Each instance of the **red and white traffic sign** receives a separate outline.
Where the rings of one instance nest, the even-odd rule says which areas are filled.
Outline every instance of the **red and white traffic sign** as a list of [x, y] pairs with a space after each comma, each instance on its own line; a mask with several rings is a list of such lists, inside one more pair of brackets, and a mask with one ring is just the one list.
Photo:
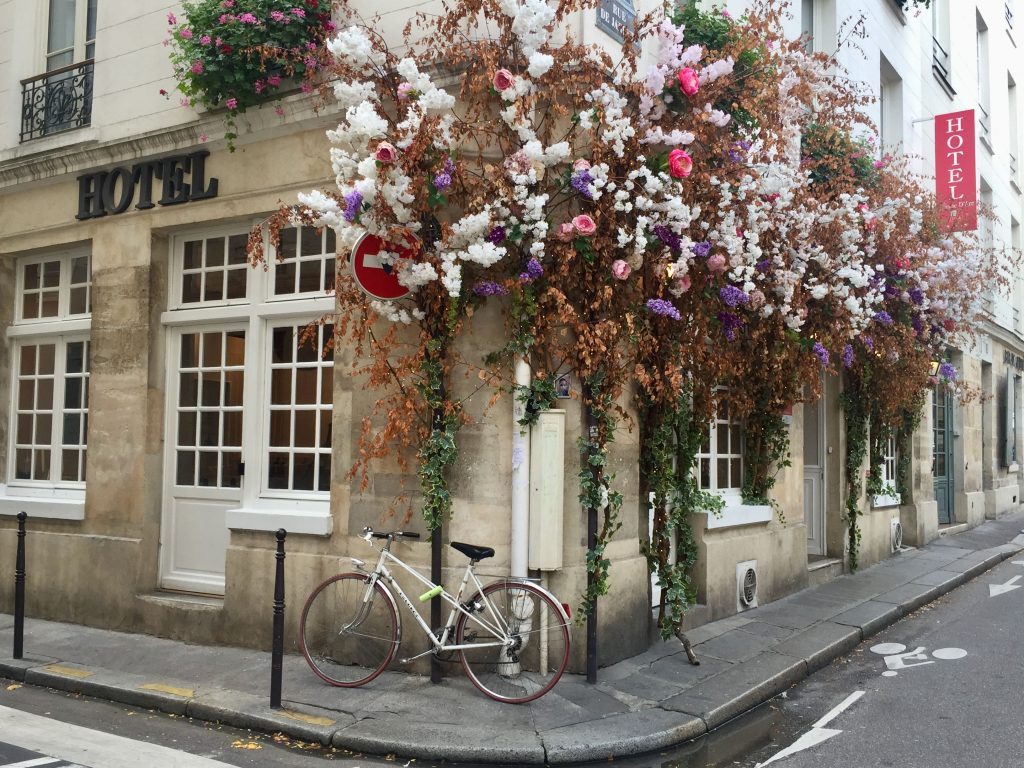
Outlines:
[[398, 254], [399, 258], [414, 260], [418, 257], [420, 250], [420, 241], [411, 234], [406, 233], [405, 242], [400, 244], [385, 241], [373, 234], [367, 233], [360, 237], [353, 249], [350, 261], [353, 275], [357, 285], [371, 297], [384, 300], [393, 300], [405, 297], [410, 293], [410, 289], [399, 283], [397, 265], [385, 263], [379, 255], [382, 251]]

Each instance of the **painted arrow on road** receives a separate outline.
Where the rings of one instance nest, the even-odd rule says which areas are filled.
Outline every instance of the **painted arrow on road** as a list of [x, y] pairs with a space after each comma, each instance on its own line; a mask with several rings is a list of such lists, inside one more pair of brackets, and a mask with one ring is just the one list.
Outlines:
[[1016, 582], [1024, 577], [1018, 575], [1013, 577], [1003, 584], [989, 584], [990, 593], [990, 597], [1006, 593], [1021, 588], [1022, 585], [1017, 585]]
[[811, 730], [799, 737], [796, 742], [774, 755], [763, 763], [758, 763], [754, 768], [760, 768], [822, 743], [843, 732], [841, 730], [826, 728], [825, 726], [865, 694], [865, 691], [855, 691], [812, 726]]

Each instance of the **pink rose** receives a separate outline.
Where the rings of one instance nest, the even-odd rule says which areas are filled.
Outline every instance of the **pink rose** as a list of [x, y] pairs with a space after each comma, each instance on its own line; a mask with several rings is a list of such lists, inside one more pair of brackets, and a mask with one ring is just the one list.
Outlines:
[[211, 42], [211, 37], [208, 35], [203, 35], [200, 39], [200, 43], [204, 45], [209, 45]]
[[689, 274], [684, 274], [676, 280], [676, 289], [679, 294], [685, 293], [690, 289], [692, 282], [691, 278]]
[[614, 278], [618, 280], [623, 280], [627, 279], [631, 271], [629, 264], [620, 259], [613, 262], [611, 266], [611, 271]]
[[707, 258], [707, 265], [710, 272], [717, 273], [724, 272], [726, 267], [726, 260], [724, 256], [720, 254], [713, 254]]
[[186, 28], [182, 28], [179, 33], [183, 39], [188, 40], [192, 39], [194, 33], [190, 29]]
[[226, 107], [230, 110], [233, 110], [237, 108], [237, 99], [232, 97], [227, 99], [225, 103]]
[[572, 225], [578, 234], [584, 237], [590, 237], [596, 232], [597, 226], [593, 219], [588, 215], [584, 214], [580, 214], [572, 219]]
[[686, 178], [692, 173], [693, 162], [691, 156], [685, 151], [677, 148], [670, 151], [668, 159], [670, 176], [677, 178]]
[[698, 75], [692, 68], [687, 67], [679, 71], [677, 76], [681, 90], [688, 97], [696, 94], [700, 87]]
[[494, 74], [492, 82], [495, 89], [500, 92], [512, 87], [515, 82], [515, 77], [508, 69], [500, 69]]
[[569, 222], [563, 222], [558, 227], [556, 231], [556, 238], [563, 242], [568, 242], [572, 240], [575, 230], [573, 223]]
[[591, 165], [588, 160], [580, 158], [576, 160], [573, 165], [573, 169], [577, 172], [590, 169]]
[[281, 75], [274, 74], [267, 77], [267, 85], [274, 87], [278, 87], [281, 83]]
[[381, 142], [377, 147], [375, 154], [375, 159], [383, 165], [388, 165], [394, 163], [397, 158], [397, 150], [393, 145], [387, 142]]
[[401, 82], [397, 88], [397, 100], [402, 101], [407, 100], [411, 91], [413, 90], [412, 84], [408, 82]]

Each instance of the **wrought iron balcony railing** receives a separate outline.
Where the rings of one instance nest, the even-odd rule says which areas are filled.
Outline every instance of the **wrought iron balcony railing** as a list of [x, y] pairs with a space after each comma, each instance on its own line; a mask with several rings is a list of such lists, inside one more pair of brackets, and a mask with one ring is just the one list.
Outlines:
[[1012, 153], [1009, 153], [1009, 166], [1010, 178], [1015, 184], [1018, 180], [1018, 161], [1016, 155]]
[[933, 67], [936, 71], [944, 80], [948, 82], [950, 73], [949, 69], [950, 65], [950, 58], [949, 53], [939, 41], [933, 36]]
[[22, 115], [20, 141], [24, 142], [44, 136], [88, 126], [91, 121], [94, 59], [88, 60], [57, 69], [38, 76], [21, 81], [22, 89]]
[[1004, 5], [1004, 15], [1007, 26], [1009, 30], [1013, 30], [1014, 24], [1014, 14], [1012, 9], [1010, 3], [1006, 2]]
[[989, 112], [983, 105], [979, 104], [978, 107], [978, 120], [981, 136], [979, 136], [988, 142], [991, 142], [991, 120]]

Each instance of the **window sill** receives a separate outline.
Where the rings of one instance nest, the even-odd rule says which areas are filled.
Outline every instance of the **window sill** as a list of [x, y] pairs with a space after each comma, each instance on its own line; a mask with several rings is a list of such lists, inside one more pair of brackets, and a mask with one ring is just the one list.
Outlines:
[[707, 513], [707, 526], [708, 530], [730, 528], [754, 524], [763, 524], [771, 522], [773, 515], [773, 508], [769, 505], [760, 505], [744, 504], [740, 501], [735, 501], [728, 499], [720, 514]]
[[0, 515], [16, 515], [23, 510], [31, 519], [84, 520], [85, 498], [85, 491], [50, 488], [11, 487], [7, 485], [0, 485]]
[[328, 536], [334, 531], [329, 501], [299, 501], [284, 499], [259, 499], [251, 504], [226, 511], [226, 524], [229, 529], [238, 530], [273, 531], [283, 528], [289, 533]]
[[872, 505], [873, 508], [880, 508], [898, 506], [901, 504], [901, 498], [900, 494], [892, 495], [885, 494], [887, 495], [877, 495], [873, 496]]

